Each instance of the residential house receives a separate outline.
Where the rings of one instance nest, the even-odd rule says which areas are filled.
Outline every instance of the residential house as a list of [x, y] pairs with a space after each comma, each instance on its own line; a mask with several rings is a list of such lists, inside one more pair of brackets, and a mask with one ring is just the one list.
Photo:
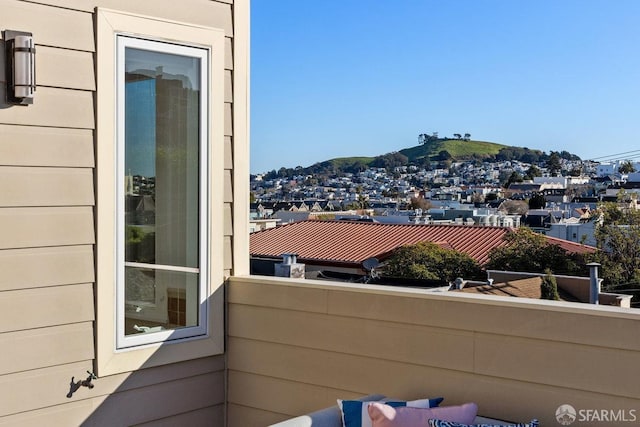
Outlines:
[[[40, 1], [0, 0], [0, 28], [2, 35], [0, 66], [0, 361], [0, 426], [226, 425], [227, 394], [223, 292], [226, 277], [248, 270], [248, 219], [248, 89], [249, 3], [245, 0], [179, 1], [48, 0]], [[11, 68], [15, 55], [29, 56], [35, 51], [35, 92], [8, 82], [30, 82], [29, 60], [24, 61], [26, 73]]]
[[[321, 270], [360, 274], [366, 273], [362, 266], [363, 261], [374, 257], [381, 261], [389, 257], [399, 247], [426, 241], [467, 254], [483, 266], [488, 260], [488, 254], [491, 249], [505, 244], [503, 237], [514, 228], [504, 227], [489, 227], [465, 225], [415, 224], [392, 224], [356, 221], [318, 221], [310, 220], [288, 224], [284, 226], [252, 234], [250, 238], [250, 251], [252, 260], [268, 260], [279, 261], [282, 253], [296, 253], [300, 262], [306, 264], [308, 271]], [[549, 242], [560, 246], [569, 252], [580, 253], [593, 252], [595, 248], [546, 236]], [[268, 268], [261, 262], [262, 268]], [[262, 274], [269, 274], [264, 269]]]
[[[542, 297], [541, 285], [544, 274], [499, 271], [489, 270], [487, 282], [463, 281], [458, 286], [457, 282], [450, 290], [452, 291], [476, 294], [538, 299]], [[581, 277], [561, 275], [554, 275], [556, 282], [560, 301], [591, 303], [590, 296], [592, 282], [589, 277]], [[598, 304], [630, 308], [632, 296], [621, 294], [600, 291], [598, 285], [597, 298]]]
[[[37, 60], [35, 97], [31, 105], [7, 104], [4, 66], [0, 72], [0, 341], [0, 426], [263, 426], [334, 404], [336, 399], [377, 392], [401, 398], [444, 396], [448, 404], [476, 401], [482, 414], [515, 421], [538, 417], [545, 426], [555, 423], [555, 409], [564, 404], [626, 413], [640, 406], [639, 375], [640, 344], [636, 338], [640, 317], [630, 310], [489, 296], [434, 294], [420, 290], [249, 275], [248, 91], [249, 5], [246, 0], [123, 1], [107, 0], [0, 0], [0, 29], [33, 33]], [[162, 153], [175, 152], [174, 136], [186, 132], [190, 156], [171, 168], [160, 155], [157, 164], [144, 155], [130, 167], [155, 176], [155, 222], [175, 215], [179, 223], [200, 226], [150, 232], [135, 220], [125, 221], [127, 169], [117, 154], [126, 153], [126, 134], [147, 145], [153, 142], [143, 124], [157, 132]], [[184, 118], [179, 127], [170, 120], [156, 120], [147, 95], [155, 91], [161, 112]], [[171, 101], [177, 96], [196, 111], [208, 112], [197, 120]], [[157, 249], [155, 261], [147, 256], [150, 248]], [[172, 191], [183, 185], [190, 191]]]

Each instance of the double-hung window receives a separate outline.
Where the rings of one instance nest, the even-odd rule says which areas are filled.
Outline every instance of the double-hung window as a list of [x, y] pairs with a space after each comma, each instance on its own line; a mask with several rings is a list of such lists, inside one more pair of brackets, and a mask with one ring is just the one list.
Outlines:
[[97, 320], [98, 374], [107, 374], [221, 353], [224, 333], [222, 322], [222, 209], [223, 131], [224, 127], [223, 84], [224, 32], [218, 30], [99, 10], [98, 15], [97, 190]]

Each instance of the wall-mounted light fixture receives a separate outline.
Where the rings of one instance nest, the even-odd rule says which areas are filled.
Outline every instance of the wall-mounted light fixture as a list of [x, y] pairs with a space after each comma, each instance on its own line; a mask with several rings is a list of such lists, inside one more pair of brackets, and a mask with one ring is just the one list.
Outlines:
[[34, 99], [34, 93], [36, 89], [35, 76], [35, 48], [32, 33], [10, 30], [6, 30], [2, 32], [5, 44], [6, 82], [7, 80], [6, 94], [7, 102], [11, 104], [22, 105], [32, 104]]

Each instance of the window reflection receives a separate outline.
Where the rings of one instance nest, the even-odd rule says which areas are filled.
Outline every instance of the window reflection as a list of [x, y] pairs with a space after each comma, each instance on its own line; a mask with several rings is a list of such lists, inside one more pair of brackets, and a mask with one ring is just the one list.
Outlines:
[[200, 58], [126, 47], [125, 52], [125, 95], [124, 201], [125, 335], [144, 333], [198, 325], [199, 240], [200, 145]]

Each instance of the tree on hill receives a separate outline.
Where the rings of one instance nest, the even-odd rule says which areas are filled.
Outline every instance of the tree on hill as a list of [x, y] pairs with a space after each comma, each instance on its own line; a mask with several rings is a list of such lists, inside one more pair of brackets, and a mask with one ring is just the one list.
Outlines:
[[419, 133], [418, 140], [419, 144], [422, 145], [426, 144], [430, 142], [439, 141], [438, 132], [434, 132], [430, 135], [426, 133], [420, 134]]
[[407, 245], [397, 249], [387, 262], [383, 274], [388, 277], [429, 280], [438, 280], [444, 283], [450, 282], [459, 277], [474, 279], [481, 277], [481, 270], [476, 261], [469, 256], [457, 251], [443, 248], [431, 242], [421, 242], [414, 245]]
[[550, 172], [552, 176], [557, 176], [558, 174], [561, 170], [561, 159], [560, 155], [556, 152], [552, 151], [548, 158], [546, 162], [546, 166], [547, 168]]
[[469, 141], [471, 137], [471, 134], [469, 133], [465, 133], [463, 139], [467, 141]]
[[515, 160], [527, 163], [537, 163], [541, 161], [544, 157], [544, 153], [539, 150], [532, 150], [528, 148], [524, 147], [504, 147], [499, 150], [495, 157], [497, 161], [508, 161]]
[[438, 154], [437, 158], [439, 159], [437, 160], [443, 161], [452, 159], [452, 155], [446, 150], [441, 150]]
[[532, 180], [536, 177], [541, 177], [542, 173], [540, 169], [536, 166], [535, 165], [531, 165], [528, 169], [524, 177], [525, 179]]
[[452, 135], [454, 136], [454, 138], [458, 139], [462, 139], [462, 135], [457, 133], [456, 133]]
[[506, 245], [495, 247], [489, 252], [489, 260], [486, 266], [487, 269], [526, 272], [541, 273], [548, 269], [557, 274], [587, 274], [584, 259], [580, 254], [570, 254], [559, 246], [549, 243], [543, 235], [535, 233], [524, 226], [504, 235]]
[[390, 171], [394, 168], [408, 165], [408, 157], [398, 152], [389, 153], [376, 157], [371, 164], [372, 167], [376, 167], [385, 168]]
[[521, 174], [515, 171], [513, 171], [508, 178], [504, 184], [504, 187], [507, 188], [513, 183], [516, 183], [523, 182], [523, 178]]
[[560, 158], [571, 161], [579, 161], [581, 160], [580, 157], [574, 154], [572, 154], [565, 150], [562, 150], [559, 154]]

